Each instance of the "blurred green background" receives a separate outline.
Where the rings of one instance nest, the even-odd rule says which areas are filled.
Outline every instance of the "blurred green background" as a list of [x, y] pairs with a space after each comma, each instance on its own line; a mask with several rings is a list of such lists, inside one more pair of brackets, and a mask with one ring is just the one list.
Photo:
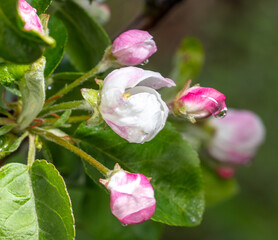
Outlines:
[[[150, 60], [146, 68], [160, 72], [166, 76], [170, 74], [173, 54], [183, 38], [191, 36], [196, 37], [202, 42], [205, 50], [205, 63], [202, 71], [196, 81], [207, 87], [213, 87], [224, 93], [227, 97], [227, 106], [240, 109], [249, 109], [260, 115], [266, 127], [266, 140], [251, 165], [237, 169], [237, 177], [240, 187], [239, 193], [234, 197], [216, 206], [207, 208], [202, 223], [199, 227], [191, 228], [165, 227], [162, 240], [170, 239], [177, 240], [189, 239], [194, 240], [274, 240], [278, 238], [278, 163], [277, 159], [278, 151], [277, 139], [278, 81], [278, 33], [277, 29], [278, 21], [278, 0], [186, 0], [179, 4], [150, 31], [158, 45], [158, 52]], [[110, 23], [105, 26], [111, 36], [115, 36], [141, 11], [143, 1], [133, 0], [106, 1], [110, 5], [112, 14]]]

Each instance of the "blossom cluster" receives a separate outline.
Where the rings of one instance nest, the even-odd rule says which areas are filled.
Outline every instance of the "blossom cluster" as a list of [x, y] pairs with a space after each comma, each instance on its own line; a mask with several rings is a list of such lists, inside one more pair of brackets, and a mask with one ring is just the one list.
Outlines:
[[[111, 128], [117, 134], [131, 143], [144, 143], [150, 141], [164, 128], [169, 112], [177, 117], [187, 119], [193, 123], [214, 116], [219, 118], [210, 118], [207, 123], [215, 130], [207, 147], [209, 154], [220, 163], [218, 170], [219, 175], [226, 179], [234, 175], [234, 166], [248, 163], [254, 156], [258, 147], [263, 142], [265, 131], [261, 120], [252, 112], [240, 110], [231, 110], [226, 118], [220, 119], [227, 114], [226, 99], [225, 95], [212, 88], [202, 87], [198, 85], [190, 86], [191, 80], [186, 83], [184, 88], [176, 95], [172, 102], [165, 103], [161, 96], [157, 91], [164, 87], [172, 87], [176, 85], [173, 80], [163, 77], [160, 73], [142, 69], [134, 66], [144, 63], [158, 50], [156, 44], [149, 32], [138, 30], [130, 30], [123, 33], [116, 38], [108, 52], [110, 61], [121, 67], [107, 75], [101, 85], [100, 100], [97, 108], [102, 118]], [[154, 191], [149, 178], [139, 173], [130, 173], [121, 169], [117, 163], [114, 170], [107, 174], [107, 179], [100, 179], [101, 183], [110, 191], [110, 203], [112, 214], [125, 224], [139, 224], [151, 218], [155, 212], [156, 202]], [[18, 12], [24, 24], [25, 31], [34, 31], [40, 34], [44, 34], [42, 24], [36, 12], [25, 0], [18, 0]]]
[[[170, 111], [174, 114], [187, 118], [193, 122], [197, 119], [207, 118], [212, 115], [216, 116], [223, 112], [226, 113], [225, 96], [216, 90], [211, 88], [205, 88], [197, 86], [190, 87], [190, 81], [185, 87], [177, 96], [172, 103], [166, 104], [156, 90], [165, 87], [175, 87], [175, 82], [169, 78], [165, 78], [159, 73], [132, 66], [137, 65], [147, 60], [151, 55], [157, 51], [156, 45], [151, 35], [147, 31], [134, 30], [130, 30], [121, 34], [113, 43], [111, 53], [114, 60], [123, 67], [113, 71], [104, 79], [99, 110], [106, 123], [121, 137], [132, 143], [144, 143], [153, 139], [164, 126]], [[107, 187], [111, 193], [111, 211], [123, 224], [138, 224], [152, 217], [155, 210], [155, 201], [153, 189], [147, 178], [141, 174], [128, 173], [122, 170], [114, 170], [110, 177], [106, 180], [100, 180]]]

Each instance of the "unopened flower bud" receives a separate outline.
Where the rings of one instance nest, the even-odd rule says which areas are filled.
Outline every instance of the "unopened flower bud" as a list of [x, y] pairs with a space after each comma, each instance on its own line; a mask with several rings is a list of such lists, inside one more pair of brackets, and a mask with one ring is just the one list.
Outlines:
[[157, 51], [156, 45], [152, 37], [147, 31], [137, 30], [130, 30], [123, 33], [116, 38], [113, 43], [112, 48], [112, 54], [120, 65], [137, 65], [143, 62], [149, 58], [153, 54]]
[[245, 164], [249, 162], [255, 155], [258, 147], [263, 142], [265, 134], [265, 129], [263, 124], [261, 120], [257, 115], [250, 111], [244, 110], [230, 110], [228, 115], [223, 119], [210, 119], [209, 124], [216, 129], [213, 137], [210, 142], [208, 148], [210, 155], [219, 161], [235, 165]]
[[217, 173], [219, 176], [220, 177], [224, 179], [230, 179], [234, 177], [235, 175], [235, 168], [231, 166], [221, 166], [216, 169]]
[[226, 115], [227, 111], [225, 101], [226, 97], [218, 91], [212, 88], [201, 87], [198, 85], [191, 87], [190, 86], [191, 81], [188, 81], [183, 90], [179, 92], [175, 99], [173, 103], [173, 110], [175, 114], [179, 116], [186, 117], [194, 123], [197, 119], [201, 119], [206, 118], [212, 115], [218, 117], [222, 117]]
[[164, 78], [158, 73], [134, 67], [125, 67], [112, 72], [104, 79], [101, 99], [101, 103], [99, 109], [103, 118], [106, 122], [116, 133], [130, 142], [139, 143], [143, 143], [154, 138], [159, 131], [164, 127], [168, 114], [168, 108], [165, 102], [161, 98], [160, 94], [154, 90], [164, 87], [170, 87], [176, 84], [170, 79]]
[[110, 205], [112, 214], [121, 222], [124, 224], [139, 224], [151, 218], [155, 212], [156, 202], [154, 195], [154, 190], [147, 177], [139, 173], [129, 173], [121, 169], [117, 163], [111, 177], [105, 180], [101, 179], [100, 178], [100, 182], [111, 192], [110, 199]]
[[24, 0], [19, 0], [18, 4], [18, 8], [19, 14], [25, 23], [24, 28], [25, 30], [29, 31], [33, 30], [39, 32], [40, 34], [44, 34], [43, 28], [41, 23], [40, 19], [36, 13], [38, 11], [29, 4], [29, 3]]

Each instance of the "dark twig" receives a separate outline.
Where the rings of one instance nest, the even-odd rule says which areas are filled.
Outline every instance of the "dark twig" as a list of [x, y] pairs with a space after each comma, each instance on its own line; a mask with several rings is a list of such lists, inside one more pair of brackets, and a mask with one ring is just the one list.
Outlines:
[[184, 1], [182, 0], [145, 0], [145, 5], [143, 13], [142, 13], [138, 16], [127, 26], [125, 30], [132, 29], [150, 30], [152, 28], [178, 3]]

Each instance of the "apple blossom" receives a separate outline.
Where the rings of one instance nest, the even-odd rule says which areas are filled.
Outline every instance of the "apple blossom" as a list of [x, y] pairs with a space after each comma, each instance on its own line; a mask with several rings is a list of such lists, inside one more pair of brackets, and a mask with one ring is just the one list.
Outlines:
[[230, 110], [228, 115], [223, 119], [210, 119], [209, 124], [215, 128], [215, 133], [209, 144], [208, 150], [211, 156], [218, 160], [222, 162], [233, 164], [245, 164], [249, 162], [255, 155], [258, 147], [263, 142], [265, 133], [265, 129], [263, 124], [260, 118], [254, 113], [250, 111], [244, 110]]
[[156, 202], [154, 195], [154, 191], [152, 186], [148, 178], [143, 175], [139, 173], [130, 173], [122, 170], [117, 163], [111, 177], [105, 180], [100, 178], [100, 182], [111, 192], [110, 199], [110, 203], [111, 211], [114, 216], [118, 218], [118, 220], [124, 224], [139, 224], [151, 218], [155, 212]]
[[130, 30], [123, 33], [116, 38], [113, 43], [112, 48], [112, 54], [115, 58], [117, 62], [122, 65], [137, 65], [143, 62], [149, 58], [153, 54], [157, 51], [156, 45], [152, 37], [147, 31], [137, 30]]
[[212, 88], [201, 87], [198, 85], [192, 86], [194, 87], [189, 87], [191, 82], [192, 81], [188, 81], [184, 88], [176, 97], [173, 104], [174, 109], [173, 110], [176, 115], [180, 116], [184, 116], [188, 118], [194, 123], [198, 119], [206, 118], [212, 115], [222, 117], [226, 115], [227, 110], [225, 102], [226, 97], [218, 91]]
[[19, 14], [25, 23], [24, 28], [25, 30], [29, 31], [33, 30], [38, 32], [42, 34], [44, 34], [43, 28], [41, 23], [40, 19], [36, 13], [38, 11], [29, 4], [29, 3], [24, 0], [19, 0], [18, 4], [18, 8]]
[[125, 67], [112, 72], [104, 79], [100, 105], [99, 109], [103, 118], [106, 122], [116, 133], [130, 142], [139, 143], [143, 143], [154, 138], [159, 131], [164, 127], [168, 114], [168, 108], [158, 92], [153, 89], [160, 89], [158, 88], [175, 86], [175, 83], [170, 79], [164, 78], [158, 73], [134, 67]]

